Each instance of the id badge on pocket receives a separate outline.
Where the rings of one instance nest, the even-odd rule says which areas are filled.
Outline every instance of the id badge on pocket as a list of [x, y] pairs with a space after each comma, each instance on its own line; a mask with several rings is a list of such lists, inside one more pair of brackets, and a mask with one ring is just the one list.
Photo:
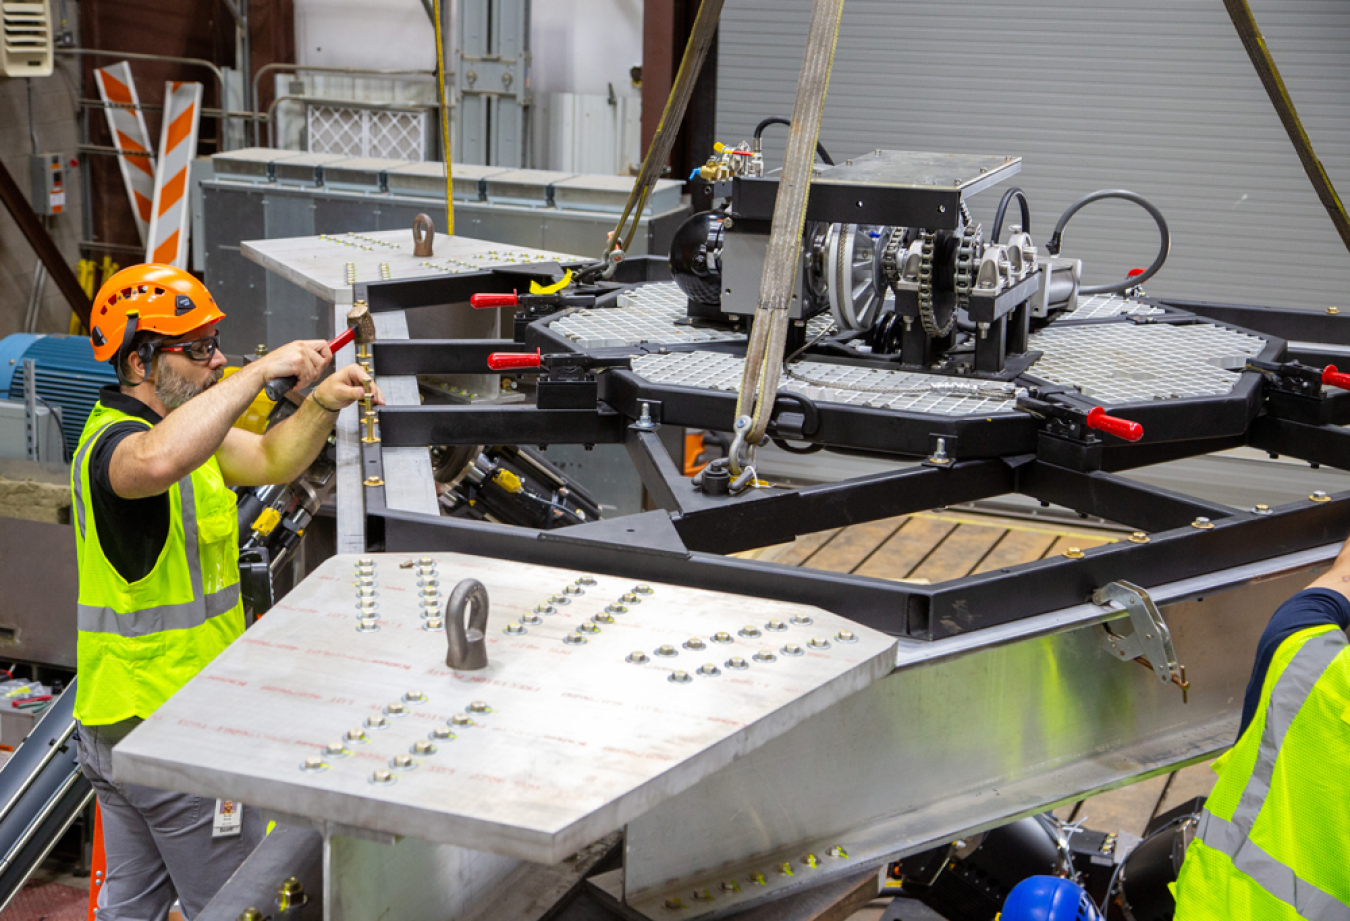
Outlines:
[[242, 813], [243, 805], [235, 801], [216, 799], [212, 830], [212, 837], [216, 838], [236, 836], [240, 834], [242, 829]]

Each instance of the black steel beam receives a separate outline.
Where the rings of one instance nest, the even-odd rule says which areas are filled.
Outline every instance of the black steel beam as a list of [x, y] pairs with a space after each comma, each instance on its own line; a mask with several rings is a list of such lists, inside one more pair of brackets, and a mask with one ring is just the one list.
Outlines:
[[73, 272], [62, 256], [56, 244], [4, 164], [0, 161], [0, 197], [62, 294], [85, 327], [89, 328], [92, 305]]
[[765, 546], [804, 534], [1001, 495], [1014, 490], [1014, 469], [1002, 460], [981, 460], [956, 463], [946, 467], [916, 467], [804, 489], [752, 491], [753, 502], [708, 502], [697, 509], [687, 509], [674, 523], [687, 547], [705, 552], [730, 553]]
[[928, 586], [909, 586], [914, 596], [910, 601], [910, 629], [927, 620], [932, 639], [960, 634], [1087, 602], [1096, 588], [1121, 579], [1149, 588], [1300, 551], [1343, 542], [1350, 533], [1350, 496], [1344, 494], [1321, 502], [1304, 500], [1275, 508], [1269, 516], [1243, 512], [1215, 522], [1213, 528], [1202, 530], [1190, 526], [1152, 535], [1146, 543], [1119, 542], [1083, 550], [1081, 559], [1059, 557]]
[[490, 444], [529, 445], [623, 443], [625, 421], [620, 415], [593, 410], [539, 410], [529, 405], [487, 406], [428, 405], [424, 406], [386, 406], [379, 409], [379, 427], [382, 444], [389, 447]]
[[1038, 500], [1049, 502], [1147, 532], [1165, 531], [1185, 526], [1201, 517], [1217, 520], [1234, 514], [1236, 509], [1125, 479], [1110, 473], [1084, 473], [1037, 461], [1018, 468], [1017, 491]]
[[1159, 302], [1165, 305], [1189, 311], [1206, 318], [1290, 341], [1321, 343], [1350, 346], [1350, 314], [1333, 314], [1296, 309], [1212, 303], [1211, 302], [1167, 299]]
[[1350, 470], [1350, 430], [1337, 426], [1314, 426], [1263, 415], [1253, 423], [1249, 437], [1250, 446], [1275, 454], [1290, 456], [1316, 464], [1322, 464], [1342, 470]]
[[510, 339], [498, 340], [417, 339], [405, 340], [376, 341], [373, 345], [374, 364], [380, 375], [457, 374], [480, 374], [488, 372], [487, 358], [491, 353], [521, 351], [524, 347]]

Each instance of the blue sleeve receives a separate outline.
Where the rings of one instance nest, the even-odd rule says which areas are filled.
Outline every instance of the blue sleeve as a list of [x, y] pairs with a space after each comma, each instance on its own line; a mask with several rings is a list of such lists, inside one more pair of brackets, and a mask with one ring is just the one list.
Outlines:
[[1350, 600], [1338, 592], [1323, 588], [1312, 588], [1301, 591], [1282, 604], [1273, 616], [1259, 641], [1255, 666], [1244, 699], [1239, 738], [1254, 717], [1268, 669], [1279, 646], [1291, 636], [1300, 631], [1315, 627], [1333, 625], [1343, 630], [1350, 628]]

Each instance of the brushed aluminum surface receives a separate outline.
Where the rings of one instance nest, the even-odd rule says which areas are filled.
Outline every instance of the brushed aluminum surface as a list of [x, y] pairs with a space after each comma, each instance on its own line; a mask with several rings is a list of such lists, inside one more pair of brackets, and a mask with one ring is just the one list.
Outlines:
[[[1329, 546], [1164, 586], [1151, 593], [1162, 609], [1191, 684], [1189, 704], [1174, 685], [1160, 683], [1148, 668], [1115, 661], [1107, 649], [1101, 623], [1122, 613], [1090, 603], [931, 644], [900, 640], [895, 673], [812, 718], [631, 823], [627, 828], [624, 883], [628, 905], [650, 918], [668, 917], [664, 899], [677, 897], [687, 906], [680, 917], [714, 917], [912, 852], [1211, 756], [1232, 743], [1258, 637], [1278, 605], [1321, 573], [1340, 547]], [[706, 888], [712, 901], [691, 898]], [[827, 856], [837, 846], [848, 858]], [[721, 889], [730, 880], [740, 891]]]
[[[278, 812], [547, 863], [556, 862], [886, 674], [894, 664], [895, 640], [818, 609], [656, 583], [635, 602], [620, 599], [637, 588], [631, 579], [595, 575], [593, 584], [577, 584], [583, 573], [447, 553], [435, 553], [437, 586], [418, 586], [420, 566], [401, 568], [419, 556], [375, 554], [373, 585], [357, 585], [356, 555], [340, 555], [325, 563], [115, 749], [118, 780], [235, 799]], [[424, 629], [419, 598], [434, 587], [442, 605], [456, 583], [468, 576], [484, 582], [491, 598], [486, 670], [458, 673], [445, 667], [446, 635]], [[329, 756], [324, 749], [359, 728], [368, 741], [345, 746], [350, 755]], [[375, 632], [357, 632], [361, 597], [378, 616]], [[413, 768], [391, 767], [391, 761], [430, 739], [435, 753], [413, 753]], [[391, 770], [393, 783], [371, 783], [379, 770]], [[450, 728], [456, 739], [429, 738], [437, 728]], [[363, 725], [368, 716], [384, 720], [386, 729]], [[640, 649], [647, 660], [637, 665], [625, 658]], [[507, 622], [521, 623], [524, 633], [506, 634]], [[301, 769], [307, 758], [319, 758], [318, 770]], [[727, 666], [734, 656], [746, 660], [744, 670]], [[808, 644], [815, 636], [829, 645], [817, 651]], [[720, 673], [709, 677], [698, 670], [707, 663]], [[754, 658], [767, 648], [773, 661]], [[672, 681], [678, 669], [691, 680]]]
[[348, 263], [355, 267], [355, 281], [368, 282], [382, 280], [381, 265], [388, 265], [388, 278], [401, 279], [480, 271], [494, 266], [557, 261], [577, 261], [580, 257], [552, 251], [485, 241], [463, 236], [439, 234], [434, 238], [434, 257], [414, 257], [411, 230], [388, 230], [246, 241], [240, 244], [242, 255], [328, 301], [349, 306], [352, 301], [352, 279], [347, 272]]

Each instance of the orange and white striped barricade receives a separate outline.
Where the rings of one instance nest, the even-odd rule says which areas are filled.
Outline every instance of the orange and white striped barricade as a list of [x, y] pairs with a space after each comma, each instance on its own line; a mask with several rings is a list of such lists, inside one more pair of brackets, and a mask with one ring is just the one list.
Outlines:
[[148, 132], [128, 63], [124, 61], [94, 70], [94, 74], [114, 145], [119, 152], [118, 161], [141, 241], [146, 243], [151, 216], [155, 177], [155, 164]]
[[159, 151], [159, 166], [155, 182], [152, 214], [146, 248], [146, 261], [187, 269], [189, 222], [189, 198], [187, 185], [190, 164], [196, 153], [203, 88], [199, 82], [170, 82], [166, 84], [164, 115]]

